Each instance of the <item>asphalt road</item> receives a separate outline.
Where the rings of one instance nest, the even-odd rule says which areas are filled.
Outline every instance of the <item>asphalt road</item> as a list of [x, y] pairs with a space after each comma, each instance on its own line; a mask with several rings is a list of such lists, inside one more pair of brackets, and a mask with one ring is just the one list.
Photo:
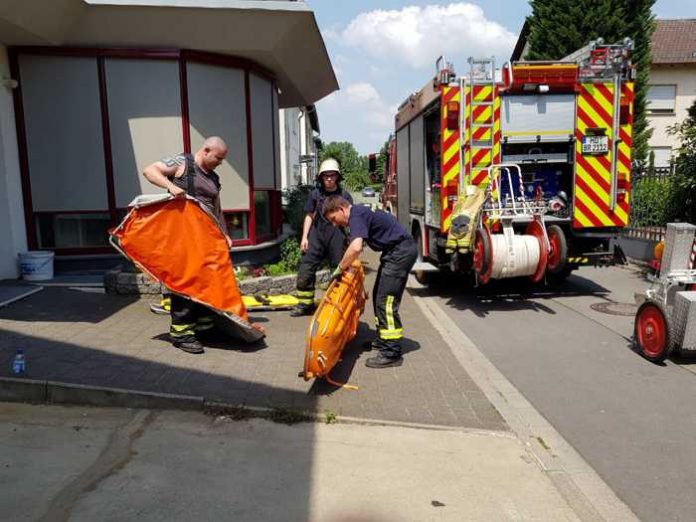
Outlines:
[[[597, 269], [588, 268], [575, 272], [559, 290], [531, 289], [526, 283], [500, 282], [475, 290], [465, 287], [453, 288], [452, 281], [413, 292], [434, 296], [441, 307], [486, 356], [585, 459], [632, 510], [644, 521], [693, 520], [696, 512], [696, 496], [692, 492], [696, 477], [696, 404], [696, 360], [667, 361], [663, 366], [651, 364], [632, 351], [630, 340], [633, 328], [633, 294], [648, 286], [639, 273], [625, 268]], [[628, 315], [606, 314], [603, 309]]]

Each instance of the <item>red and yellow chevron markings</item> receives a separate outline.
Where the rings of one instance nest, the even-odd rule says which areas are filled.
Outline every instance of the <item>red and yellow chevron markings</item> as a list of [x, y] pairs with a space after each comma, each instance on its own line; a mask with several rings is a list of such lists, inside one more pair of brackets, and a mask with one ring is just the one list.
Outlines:
[[[574, 228], [610, 227], [624, 227], [628, 222], [628, 202], [616, 204], [612, 212], [610, 205], [613, 152], [613, 117], [614, 113], [613, 98], [613, 83], [595, 84], [581, 84], [577, 104], [576, 139], [576, 178], [573, 223]], [[605, 135], [609, 137], [609, 149], [607, 153], [598, 155], [582, 155], [582, 138], [589, 133], [587, 129], [604, 129]], [[630, 147], [629, 147], [627, 167], [630, 171]], [[627, 153], [624, 148], [623, 155]]]
[[620, 140], [618, 146], [617, 182], [619, 193], [617, 199], [617, 206], [621, 206], [627, 217], [624, 226], [628, 224], [630, 201], [632, 146], [633, 114], [634, 84], [631, 82], [622, 84], [621, 103], [622, 112], [620, 123]]
[[460, 167], [460, 129], [449, 130], [447, 126], [448, 102], [461, 102], [459, 87], [443, 86], [441, 92], [441, 138], [442, 142], [441, 153], [441, 173], [442, 177], [441, 198], [442, 211], [441, 220], [441, 231], [446, 233], [450, 226], [452, 217], [452, 211], [458, 191]]

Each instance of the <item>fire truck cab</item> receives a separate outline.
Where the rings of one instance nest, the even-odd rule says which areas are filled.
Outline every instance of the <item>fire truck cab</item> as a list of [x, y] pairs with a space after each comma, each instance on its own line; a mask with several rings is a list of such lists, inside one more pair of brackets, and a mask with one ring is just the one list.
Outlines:
[[[415, 268], [416, 276], [425, 283], [430, 272], [442, 270], [474, 271], [483, 283], [493, 266], [493, 278], [527, 275], [537, 281], [549, 274], [561, 279], [581, 265], [611, 265], [624, 255], [609, 243], [628, 222], [630, 183], [634, 69], [631, 63], [632, 40], [610, 45], [598, 40], [557, 62], [508, 62], [498, 71], [493, 58], [469, 59], [469, 74], [457, 77], [453, 66], [441, 57], [436, 61], [436, 76], [401, 104], [395, 117], [395, 133], [390, 142], [382, 204], [417, 238], [421, 256]], [[468, 215], [472, 241], [453, 240], [452, 225], [467, 197], [481, 200], [481, 208]], [[525, 258], [527, 269], [513, 269]], [[499, 232], [507, 236], [506, 241], [493, 237]], [[538, 238], [538, 252], [534, 242], [526, 235]]]

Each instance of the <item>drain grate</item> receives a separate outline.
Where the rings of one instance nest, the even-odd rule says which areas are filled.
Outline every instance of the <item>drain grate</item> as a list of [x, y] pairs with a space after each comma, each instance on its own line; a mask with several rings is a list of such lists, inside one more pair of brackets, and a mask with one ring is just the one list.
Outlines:
[[636, 304], [615, 302], [603, 302], [590, 305], [590, 308], [596, 311], [607, 314], [621, 316], [633, 316], [636, 314], [638, 306]]

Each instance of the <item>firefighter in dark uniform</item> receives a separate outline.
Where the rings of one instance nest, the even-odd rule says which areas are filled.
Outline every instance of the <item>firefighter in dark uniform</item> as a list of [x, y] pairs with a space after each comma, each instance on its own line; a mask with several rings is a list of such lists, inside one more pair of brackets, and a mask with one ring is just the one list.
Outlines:
[[[224, 233], [230, 248], [232, 243], [220, 205], [220, 192], [221, 186], [218, 175], [214, 171], [226, 157], [228, 150], [223, 140], [218, 137], [210, 137], [205, 140], [201, 148], [194, 154], [180, 154], [157, 161], [144, 169], [143, 174], [151, 183], [167, 190], [175, 197], [182, 197], [188, 194], [198, 200], [214, 216]], [[171, 294], [171, 315], [170, 338], [174, 346], [189, 353], [204, 353], [204, 348], [199, 340], [213, 335], [215, 313], [206, 307], [176, 294]]]
[[382, 368], [402, 365], [402, 353], [403, 327], [399, 313], [399, 307], [409, 274], [417, 258], [417, 247], [413, 238], [394, 216], [382, 211], [373, 211], [365, 206], [355, 206], [339, 196], [330, 196], [324, 203], [323, 211], [328, 220], [337, 227], [347, 227], [349, 244], [344, 255], [331, 278], [340, 278], [343, 271], [349, 268], [353, 261], [360, 256], [364, 242], [375, 251], [381, 252], [380, 263], [372, 295], [374, 311], [377, 325], [377, 337], [371, 346], [379, 350], [378, 355], [367, 359], [366, 366], [373, 368]]
[[323, 215], [322, 210], [325, 199], [332, 195], [339, 195], [352, 203], [352, 199], [349, 193], [341, 188], [340, 183], [341, 178], [339, 165], [337, 160], [330, 158], [323, 161], [320, 166], [316, 187], [311, 191], [305, 206], [306, 215], [304, 221], [300, 247], [303, 254], [298, 271], [296, 294], [299, 302], [290, 313], [292, 317], [310, 315], [315, 311], [314, 296], [315, 290], [316, 272], [323, 261], [327, 259], [332, 269], [337, 266], [345, 250], [345, 234], [330, 223]]

